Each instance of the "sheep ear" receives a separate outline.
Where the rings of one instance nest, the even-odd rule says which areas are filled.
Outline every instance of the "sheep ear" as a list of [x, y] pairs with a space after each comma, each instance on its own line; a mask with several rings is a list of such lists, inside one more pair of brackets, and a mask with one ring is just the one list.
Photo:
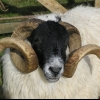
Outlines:
[[74, 75], [75, 71], [80, 60], [86, 55], [91, 54], [95, 54], [100, 60], [100, 47], [96, 45], [92, 44], [88, 44], [90, 45], [86, 45], [82, 47], [81, 47], [78, 49], [74, 51], [70, 54], [68, 59], [66, 63], [65, 62], [65, 67], [64, 74], [63, 75], [70, 78], [71, 77]]

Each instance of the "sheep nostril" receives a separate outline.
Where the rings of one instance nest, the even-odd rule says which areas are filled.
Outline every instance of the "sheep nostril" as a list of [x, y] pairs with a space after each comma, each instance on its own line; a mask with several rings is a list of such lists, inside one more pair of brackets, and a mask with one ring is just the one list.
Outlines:
[[49, 70], [53, 73], [57, 75], [60, 71], [62, 68], [60, 67], [51, 67], [53, 66], [49, 67]]

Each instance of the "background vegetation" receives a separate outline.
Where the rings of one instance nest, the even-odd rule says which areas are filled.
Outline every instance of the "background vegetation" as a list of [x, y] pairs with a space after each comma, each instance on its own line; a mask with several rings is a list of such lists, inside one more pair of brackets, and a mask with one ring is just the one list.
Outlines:
[[[9, 11], [4, 12], [0, 10], [0, 18], [9, 17], [20, 16], [24, 15], [23, 16], [27, 15], [31, 15], [40, 14], [50, 13], [50, 11], [44, 7], [38, 2], [36, 1], [38, 0], [2, 0], [2, 1], [4, 5], [8, 10]], [[75, 3], [68, 3], [68, 0], [56, 0], [66, 8], [69, 9], [76, 6], [81, 4], [85, 5], [89, 5], [94, 6], [94, 0], [75, 0]], [[0, 99], [1, 99], [3, 98], [2, 93], [2, 87], [1, 89], [2, 83], [2, 63], [0, 60]], [[12, 33], [7, 33], [9, 34], [4, 34], [0, 35], [0, 39], [2, 38], [11, 36]], [[0, 23], [9, 22], [9, 20], [7, 21], [1, 21]], [[3, 53], [2, 51], [0, 54], [0, 58], [3, 54]]]

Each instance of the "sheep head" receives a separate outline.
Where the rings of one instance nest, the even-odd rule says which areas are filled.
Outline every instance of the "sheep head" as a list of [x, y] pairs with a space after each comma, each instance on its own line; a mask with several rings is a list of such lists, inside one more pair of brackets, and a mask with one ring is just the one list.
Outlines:
[[[11, 37], [14, 38], [18, 38], [22, 40], [24, 40], [31, 35], [32, 31], [38, 27], [38, 25], [42, 23], [43, 21], [44, 23], [44, 21], [37, 19], [32, 19], [25, 23], [25, 22], [23, 23], [15, 29]], [[67, 23], [63, 22], [59, 22], [59, 24], [64, 26], [68, 32], [70, 37], [69, 42], [70, 52], [71, 52], [75, 49], [79, 48], [81, 45], [81, 40], [80, 35], [77, 29], [73, 26]], [[33, 64], [33, 68], [32, 66], [31, 69], [34, 69], [32, 70], [26, 70], [30, 68], [27, 67], [24, 66], [28, 64], [24, 63], [24, 60], [20, 53], [19, 54], [17, 49], [17, 52], [15, 49], [11, 49], [11, 57], [15, 65], [21, 72], [26, 73], [30, 72], [34, 70], [37, 68], [37, 62], [35, 61], [39, 61], [35, 59], [33, 60], [32, 58], [33, 61], [31, 65]], [[34, 58], [37, 58], [36, 54]], [[35, 63], [34, 65], [33, 62]], [[35, 66], [36, 63], [36, 68]], [[27, 61], [26, 59], [25, 61]], [[30, 47], [31, 49], [31, 46]]]
[[[0, 41], [0, 51], [4, 50], [6, 48], [10, 47], [11, 49], [11, 56], [12, 60], [17, 68], [22, 72], [24, 73], [28, 73], [34, 71], [38, 66], [38, 58], [35, 51], [33, 49], [29, 44], [24, 41], [26, 38], [30, 36], [33, 30], [37, 28], [39, 24], [40, 24], [45, 21], [43, 21], [38, 19], [33, 19], [25, 23], [23, 23], [19, 26], [16, 28], [11, 37], [2, 39]], [[96, 54], [99, 58], [100, 47], [99, 47], [95, 45], [89, 45], [81, 47], [81, 39], [78, 29], [73, 26], [67, 23], [63, 22], [59, 22], [60, 25], [64, 26], [67, 31], [68, 31], [69, 37], [69, 41], [68, 45], [70, 50], [70, 53], [68, 58], [64, 65], [65, 65], [64, 70], [64, 71], [63, 75], [67, 77], [72, 77], [76, 69], [78, 63], [85, 55], [90, 54]]]

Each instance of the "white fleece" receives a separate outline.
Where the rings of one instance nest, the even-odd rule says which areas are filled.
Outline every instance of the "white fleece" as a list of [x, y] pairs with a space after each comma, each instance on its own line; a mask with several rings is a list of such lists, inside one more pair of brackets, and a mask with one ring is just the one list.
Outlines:
[[[59, 99], [67, 98], [68, 99], [77, 99], [75, 98], [84, 99], [95, 99], [99, 97], [100, 95], [100, 61], [96, 56], [92, 54], [84, 57], [79, 63], [77, 67], [76, 71], [73, 77], [71, 78], [67, 78], [63, 76], [57, 82], [53, 83], [49, 83], [45, 78], [41, 69], [38, 66], [38, 69], [28, 74], [24, 74], [18, 71], [11, 61], [9, 53], [9, 49], [7, 49], [2, 59], [3, 59], [3, 90], [6, 98], [19, 99], [23, 98], [24, 99], [34, 98], [35, 99]], [[73, 25], [79, 30], [82, 40], [82, 45], [91, 44], [95, 44], [100, 46], [100, 8], [87, 7], [83, 6], [79, 6], [70, 10], [64, 14], [63, 15], [59, 14], [59, 15], [62, 19], [62, 21], [67, 22]], [[50, 20], [54, 19], [56, 15], [57, 14], [50, 14], [51, 18]], [[40, 17], [40, 15], [38, 18], [46, 20], [48, 20], [44, 18], [49, 18], [44, 16]]]

